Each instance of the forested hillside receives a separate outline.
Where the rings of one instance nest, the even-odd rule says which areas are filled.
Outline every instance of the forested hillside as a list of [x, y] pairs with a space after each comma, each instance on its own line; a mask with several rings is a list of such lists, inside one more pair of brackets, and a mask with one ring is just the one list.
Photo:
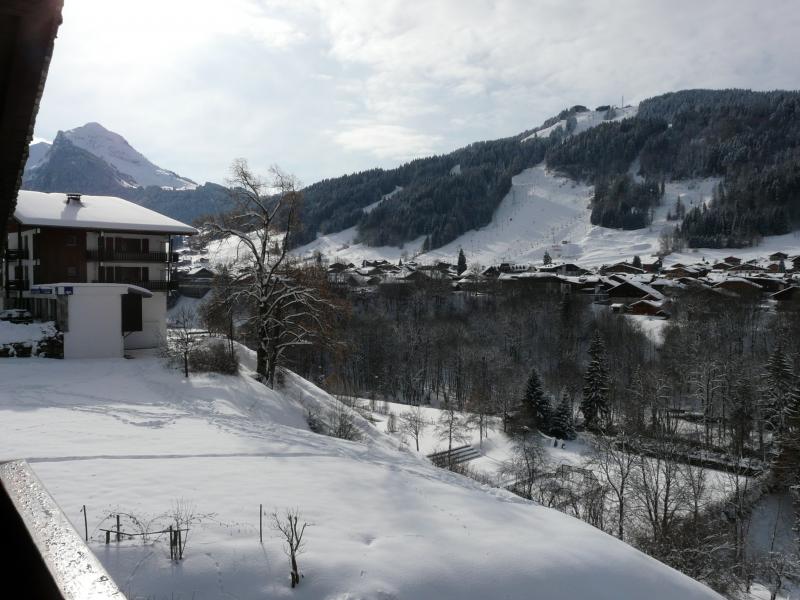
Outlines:
[[[465, 231], [485, 225], [490, 221], [493, 211], [510, 188], [512, 176], [542, 161], [550, 140], [536, 140], [520, 144], [521, 135], [509, 138], [475, 143], [446, 155], [440, 155], [413, 161], [391, 170], [376, 169], [333, 179], [326, 179], [304, 189], [304, 232], [295, 239], [298, 245], [312, 241], [317, 235], [339, 231], [357, 225], [362, 241], [370, 245], [398, 245], [424, 235], [429, 237], [430, 247], [438, 247], [452, 240]], [[396, 190], [391, 199], [366, 212], [364, 208]]]
[[[701, 177], [722, 177], [723, 181], [713, 202], [703, 209], [695, 208], [687, 214], [681, 233], [691, 246], [713, 247], [742, 246], [756, 241], [759, 236], [783, 234], [800, 225], [800, 92], [756, 92], [741, 90], [688, 90], [663, 95], [642, 102], [636, 118], [601, 125], [577, 135], [550, 149], [547, 156], [547, 166], [598, 185], [592, 216], [592, 223], [610, 227], [637, 228], [647, 224], [641, 218], [653, 201], [649, 185], [635, 191], [632, 175], [639, 175], [652, 184], [667, 179], [683, 179]], [[639, 169], [637, 173], [628, 173], [637, 157]]]

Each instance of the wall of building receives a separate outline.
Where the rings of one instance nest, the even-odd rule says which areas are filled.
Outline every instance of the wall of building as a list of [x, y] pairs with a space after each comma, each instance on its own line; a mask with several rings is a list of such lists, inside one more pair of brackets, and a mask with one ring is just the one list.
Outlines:
[[104, 291], [96, 290], [86, 294], [77, 293], [68, 297], [68, 330], [64, 334], [64, 359], [79, 358], [114, 358], [123, 356], [121, 297], [119, 289]]
[[124, 349], [157, 348], [166, 335], [167, 294], [162, 292], [153, 292], [152, 298], [142, 298], [142, 331], [129, 333], [124, 340]]

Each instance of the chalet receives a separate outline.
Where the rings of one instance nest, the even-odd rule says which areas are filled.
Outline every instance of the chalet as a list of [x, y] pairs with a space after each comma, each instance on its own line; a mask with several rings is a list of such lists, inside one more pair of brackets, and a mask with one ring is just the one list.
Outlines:
[[800, 308], [800, 286], [793, 285], [771, 295], [771, 299], [775, 300], [782, 308], [786, 308], [790, 307], [795, 308]]
[[629, 280], [612, 287], [608, 292], [608, 298], [614, 300], [638, 300], [642, 299], [646, 300], [659, 301], [663, 300], [664, 296], [659, 292], [648, 285], [638, 282]]
[[538, 267], [538, 271], [544, 273], [551, 273], [569, 277], [576, 277], [588, 274], [587, 270], [573, 263], [559, 263], [557, 264], [551, 264]]
[[737, 266], [741, 264], [742, 260], [734, 256], [724, 257], [723, 261], [728, 264], [733, 266]]
[[642, 263], [642, 267], [645, 272], [650, 273], [660, 273], [663, 267], [662, 261], [660, 259], [650, 263]]
[[706, 274], [700, 268], [692, 266], [687, 266], [680, 264], [676, 264], [662, 271], [662, 276], [670, 278], [682, 278], [686, 277], [695, 278], [703, 276]]
[[638, 315], [654, 316], [664, 318], [669, 318], [669, 313], [664, 308], [661, 303], [648, 300], [640, 300], [630, 304], [628, 309], [629, 314]]
[[617, 273], [638, 274], [644, 273], [644, 269], [637, 267], [625, 262], [621, 262], [611, 265], [601, 267], [600, 272], [603, 274]]
[[769, 260], [775, 262], [784, 261], [789, 258], [789, 255], [783, 252], [775, 252], [769, 256]]
[[773, 293], [781, 290], [786, 287], [786, 281], [779, 277], [771, 277], [766, 274], [759, 276], [746, 277], [747, 280], [760, 286], [764, 292]]
[[795, 271], [800, 271], [800, 255], [790, 257], [789, 260], [792, 264]]
[[197, 298], [201, 298], [211, 289], [216, 272], [211, 268], [207, 266], [198, 266], [190, 269], [178, 275], [178, 289], [182, 295]]
[[44, 294], [32, 292], [44, 285], [73, 286], [77, 284], [122, 284], [151, 292], [141, 303], [143, 325], [141, 330], [125, 336], [125, 348], [155, 347], [164, 333], [167, 293], [177, 287], [171, 273], [178, 256], [172, 251], [173, 237], [196, 234], [194, 228], [121, 198], [72, 194], [19, 191], [16, 209], [8, 225], [7, 248], [2, 272], [5, 292], [3, 302], [7, 306], [24, 304], [34, 298], [42, 299]]
[[725, 261], [716, 261], [712, 266], [712, 268], [716, 270], [725, 271], [731, 269], [734, 265], [729, 263]]
[[754, 261], [749, 261], [745, 263], [741, 263], [733, 268], [732, 271], [743, 272], [762, 272], [766, 271], [766, 268], [759, 265]]
[[551, 273], [527, 272], [520, 273], [504, 273], [499, 276], [499, 280], [505, 289], [523, 296], [530, 295], [532, 296], [565, 294], [570, 292], [571, 286], [567, 284], [558, 276]]
[[713, 289], [733, 296], [746, 297], [751, 297], [760, 295], [764, 289], [760, 285], [743, 278], [735, 277], [731, 277], [714, 285]]

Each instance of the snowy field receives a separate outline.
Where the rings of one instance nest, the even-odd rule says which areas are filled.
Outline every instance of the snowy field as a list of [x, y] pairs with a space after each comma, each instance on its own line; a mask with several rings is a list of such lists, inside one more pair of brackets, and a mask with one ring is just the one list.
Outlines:
[[[186, 380], [146, 352], [132, 359], [84, 360], [9, 359], [0, 362], [0, 457], [26, 458], [78, 530], [83, 531], [82, 504], [87, 506], [91, 547], [130, 598], [170, 599], [237, 598], [419, 599], [426, 598], [528, 598], [603, 599], [641, 598], [644, 589], [651, 600], [718, 598], [713, 592], [611, 537], [572, 518], [436, 468], [363, 420], [357, 420], [363, 440], [350, 442], [313, 434], [306, 425], [307, 410], [331, 410], [336, 400], [297, 376], [289, 376], [286, 389], [277, 394], [254, 381], [247, 370], [240, 376], [195, 375]], [[134, 515], [146, 527], [163, 527], [178, 500], [194, 515], [183, 562], [171, 563], [165, 539], [127, 540], [105, 546], [101, 529], [111, 526], [110, 514]], [[296, 591], [289, 590], [288, 562], [275, 535], [266, 528], [263, 545], [258, 540], [259, 503], [266, 512], [297, 506], [309, 524], [306, 553], [299, 558], [304, 579]], [[123, 517], [123, 530], [134, 527], [128, 517]], [[252, 367], [252, 354], [243, 361]]]

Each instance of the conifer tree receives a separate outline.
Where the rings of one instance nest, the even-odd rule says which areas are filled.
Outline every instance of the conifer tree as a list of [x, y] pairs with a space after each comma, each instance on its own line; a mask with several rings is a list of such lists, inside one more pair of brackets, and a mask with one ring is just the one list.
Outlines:
[[787, 396], [787, 401], [783, 411], [783, 427], [777, 436], [777, 454], [775, 462], [775, 471], [779, 480], [788, 486], [796, 487], [800, 485], [800, 378], [798, 378], [794, 386]]
[[467, 270], [467, 263], [465, 255], [463, 249], [459, 249], [457, 264], [457, 273], [460, 275]]
[[552, 423], [550, 432], [555, 438], [570, 440], [575, 438], [575, 434], [572, 413], [572, 406], [568, 391], [565, 389], [562, 393], [561, 399], [553, 414]]
[[537, 370], [533, 368], [528, 378], [522, 403], [526, 424], [543, 432], [548, 432], [552, 413], [552, 408], [548, 399], [543, 392], [540, 378]]
[[608, 400], [608, 376], [605, 361], [605, 348], [600, 333], [596, 331], [588, 352], [590, 356], [589, 366], [584, 377], [585, 383], [583, 390], [583, 399], [580, 407], [584, 417], [585, 424], [587, 429], [596, 429], [602, 427], [602, 421], [606, 419], [609, 413]]
[[635, 255], [632, 260], [632, 266], [642, 269], [642, 263], [640, 258], [639, 255]]
[[764, 380], [765, 387], [764, 412], [763, 418], [768, 428], [773, 431], [778, 432], [783, 428], [785, 413], [784, 409], [788, 400], [788, 396], [792, 388], [794, 378], [790, 361], [780, 344], [776, 349], [771, 353], [765, 367], [766, 372]]
[[547, 250], [545, 250], [543, 257], [543, 263], [544, 265], [548, 265], [552, 264], [552, 258]]

